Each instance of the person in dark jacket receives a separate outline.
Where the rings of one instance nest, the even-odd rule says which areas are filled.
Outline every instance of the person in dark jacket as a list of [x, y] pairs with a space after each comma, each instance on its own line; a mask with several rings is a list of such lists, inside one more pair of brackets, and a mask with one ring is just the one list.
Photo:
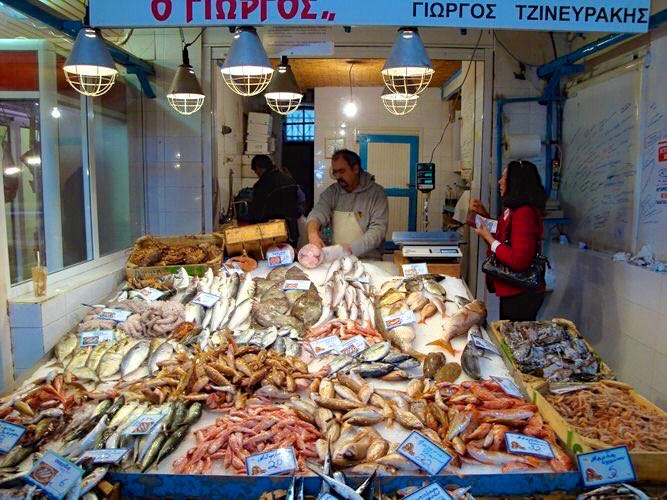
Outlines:
[[275, 167], [270, 157], [266, 155], [256, 155], [251, 162], [251, 168], [259, 177], [253, 188], [253, 196], [248, 212], [248, 220], [254, 223], [265, 222], [272, 219], [283, 219], [287, 221], [291, 246], [296, 246], [299, 237], [297, 221], [301, 214], [299, 194], [300, 187], [290, 175]]
[[[499, 262], [518, 272], [528, 269], [533, 262], [537, 253], [540, 249], [543, 236], [543, 214], [547, 197], [536, 166], [529, 161], [512, 161], [508, 165], [499, 181], [499, 189], [504, 211], [499, 218], [495, 234], [491, 233], [483, 223], [474, 229], [489, 246], [489, 252], [493, 252]], [[534, 321], [544, 300], [545, 286], [535, 290], [519, 288], [501, 279], [489, 278], [487, 282], [490, 290], [500, 298], [500, 319], [515, 321]], [[470, 209], [489, 219], [489, 213], [479, 200], [471, 200]]]

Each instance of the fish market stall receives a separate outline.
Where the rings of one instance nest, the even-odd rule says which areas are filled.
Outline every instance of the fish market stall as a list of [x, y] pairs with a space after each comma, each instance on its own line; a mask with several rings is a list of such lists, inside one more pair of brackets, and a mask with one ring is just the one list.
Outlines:
[[[74, 331], [66, 333], [54, 350], [52, 359], [36, 369], [30, 380], [0, 401], [0, 416], [7, 424], [27, 429], [0, 462], [0, 489], [24, 492], [20, 479], [53, 453], [81, 469], [70, 495], [84, 496], [105, 476], [121, 484], [124, 496], [214, 495], [223, 483], [233, 497], [255, 497], [278, 488], [305, 488], [306, 495], [331, 490], [343, 498], [371, 498], [373, 491], [410, 493], [437, 477], [440, 484], [455, 484], [473, 489], [451, 490], [450, 496], [517, 494], [580, 489], [580, 476], [561, 430], [529, 400], [531, 387], [523, 384], [485, 329], [485, 304], [473, 299], [462, 279], [432, 275], [398, 278], [392, 266], [342, 257], [309, 269], [299, 264], [269, 266], [268, 262], [228, 261], [218, 272], [208, 269], [202, 277], [189, 276], [185, 270], [160, 278], [155, 287], [120, 289], [107, 303], [94, 306]], [[281, 469], [262, 460], [278, 456], [288, 465]], [[305, 479], [298, 485], [290, 483], [292, 470]], [[522, 452], [528, 444], [545, 448], [536, 452]], [[112, 456], [102, 464], [99, 454]], [[431, 450], [424, 460], [423, 449]]]

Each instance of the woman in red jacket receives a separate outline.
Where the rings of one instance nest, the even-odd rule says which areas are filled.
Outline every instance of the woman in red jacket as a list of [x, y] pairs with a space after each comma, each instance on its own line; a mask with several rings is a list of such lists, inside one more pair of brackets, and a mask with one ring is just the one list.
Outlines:
[[[543, 230], [543, 221], [542, 216], [547, 198], [536, 165], [527, 161], [511, 161], [504, 171], [498, 185], [503, 206], [503, 210], [498, 222], [496, 234], [491, 234], [484, 224], [474, 229], [487, 243], [491, 252], [495, 253], [497, 260], [515, 271], [524, 271], [531, 265], [541, 245]], [[516, 287], [503, 280], [489, 277], [487, 283], [491, 292], [495, 292], [500, 299], [500, 318], [515, 321], [534, 321], [544, 300], [545, 286], [533, 290]], [[489, 214], [479, 200], [471, 200], [471, 209], [488, 218]]]

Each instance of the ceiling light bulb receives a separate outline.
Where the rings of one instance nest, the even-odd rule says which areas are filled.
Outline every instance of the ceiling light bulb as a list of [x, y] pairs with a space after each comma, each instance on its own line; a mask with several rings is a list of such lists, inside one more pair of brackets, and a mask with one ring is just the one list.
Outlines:
[[431, 61], [416, 28], [400, 28], [390, 54], [382, 70], [383, 79], [388, 89], [394, 94], [412, 95], [419, 94], [427, 88], [431, 81], [434, 71]]
[[11, 166], [4, 169], [4, 174], [10, 176], [16, 175], [16, 174], [20, 173], [21, 169], [19, 167], [15, 166]]
[[203, 105], [205, 98], [195, 73], [189, 61], [187, 47], [184, 47], [182, 55], [182, 64], [178, 67], [168, 93], [167, 98], [171, 107], [181, 114], [186, 115], [190, 115], [195, 113], [200, 110]]
[[269, 107], [277, 113], [284, 115], [291, 113], [297, 110], [301, 103], [303, 95], [297, 84], [296, 80], [286, 57], [283, 56], [277, 73], [275, 73], [271, 82], [265, 94], [265, 99]]
[[347, 127], [347, 125], [344, 121], [343, 123], [341, 123], [340, 127], [343, 129]]
[[77, 92], [89, 96], [99, 96], [108, 92], [113, 85], [118, 72], [107, 48], [100, 34], [92, 28], [86, 27], [80, 30], [73, 47], [63, 67], [67, 81]]
[[236, 32], [227, 57], [221, 67], [221, 72], [226, 85], [234, 92], [243, 96], [252, 96], [260, 94], [267, 88], [272, 78], [274, 70], [270, 63], [265, 51], [255, 29], [251, 27], [241, 27]]
[[339, 134], [341, 137], [345, 137], [346, 135], [346, 130], [342, 128], [339, 130]]
[[54, 107], [51, 111], [51, 116], [55, 119], [57, 119], [61, 117], [61, 112], [58, 107]]
[[352, 118], [356, 116], [358, 111], [358, 107], [355, 102], [349, 101], [344, 105], [343, 110], [344, 115], [350, 118]]

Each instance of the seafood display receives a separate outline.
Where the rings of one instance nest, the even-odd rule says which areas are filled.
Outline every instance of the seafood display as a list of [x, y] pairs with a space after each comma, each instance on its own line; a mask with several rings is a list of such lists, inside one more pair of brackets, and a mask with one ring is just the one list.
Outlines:
[[[190, 474], [248, 474], [246, 460], [249, 456], [282, 448], [291, 448], [297, 461], [296, 475], [316, 475], [322, 480], [319, 495], [350, 499], [385, 497], [380, 490], [387, 476], [425, 474], [399, 447], [412, 432], [418, 432], [453, 457], [442, 473], [464, 475], [480, 470], [497, 473], [567, 472], [575, 466], [534, 404], [506, 394], [489, 376], [510, 377], [499, 356], [494, 359], [475, 340], [483, 339], [486, 308], [482, 302], [464, 298], [460, 280], [430, 274], [407, 278], [378, 279], [375, 267], [348, 255], [323, 265], [318, 253], [302, 248], [301, 265], [272, 267], [241, 257], [229, 260], [221, 270], [210, 269], [202, 276], [189, 276], [185, 268], [150, 283], [164, 294], [131, 288], [144, 282], [131, 283], [103, 305], [93, 305], [79, 324], [56, 343], [52, 371], [0, 400], [0, 419], [28, 429], [11, 452], [0, 456], [0, 492], [48, 449], [75, 463], [89, 451], [103, 448], [128, 450], [118, 464], [80, 463], [85, 475], [69, 494], [72, 499], [87, 496], [109, 471]], [[633, 450], [666, 451], [667, 423], [664, 416], [648, 414], [618, 388], [591, 388], [547, 398], [580, 433], [613, 446], [625, 444]], [[554, 380], [584, 380], [600, 366], [587, 364], [594, 356], [556, 322], [503, 324], [505, 340], [521, 367]], [[555, 457], [548, 459], [508, 449], [507, 432], [547, 440]], [[451, 498], [473, 499], [469, 488], [447, 487]], [[454, 352], [450, 340], [467, 334], [469, 340], [462, 352]], [[286, 495], [298, 499], [304, 484], [295, 477]], [[134, 257], [143, 262], [158, 258], [155, 246]], [[400, 498], [419, 490], [411, 486], [393, 494]], [[362, 484], [349, 482], [344, 475], [363, 476]], [[177, 259], [177, 254], [161, 253], [158, 261]], [[147, 420], [143, 435], [130, 431]], [[108, 316], [108, 308], [126, 313]]]
[[166, 244], [150, 236], [145, 236], [146, 245], [135, 245], [128, 261], [133, 265], [141, 267], [186, 265], [199, 264], [210, 262], [222, 257], [222, 249], [214, 244], [204, 243], [196, 245], [180, 246], [174, 246]]
[[590, 351], [583, 339], [569, 331], [568, 324], [556, 320], [536, 322], [499, 322], [499, 330], [521, 372], [539, 377], [551, 382], [576, 381], [588, 382], [601, 379], [600, 363], [596, 355]]
[[317, 428], [309, 422], [305, 421], [291, 408], [282, 405], [248, 404], [241, 408], [234, 407], [217, 410], [221, 415], [213, 425], [193, 430], [197, 440], [197, 445], [187, 451], [185, 455], [173, 463], [174, 473], [206, 474], [211, 472], [213, 462], [220, 460], [224, 467], [240, 474], [246, 472], [245, 458], [255, 453], [281, 448], [292, 447], [296, 457], [300, 472], [306, 472], [306, 460], [317, 460], [317, 452], [314, 444], [321, 436]]
[[323, 284], [322, 303], [323, 307], [320, 318], [313, 326], [317, 327], [323, 325], [334, 319], [358, 321], [365, 326], [376, 327], [375, 321], [374, 298], [369, 275], [363, 263], [354, 256], [345, 256], [332, 262], [328, 269]]
[[615, 384], [596, 383], [576, 391], [558, 395], [549, 393], [544, 396], [547, 400], [581, 436], [596, 440], [609, 446], [626, 446], [633, 451], [667, 452], [667, 416], [637, 402], [630, 393], [630, 388]]

